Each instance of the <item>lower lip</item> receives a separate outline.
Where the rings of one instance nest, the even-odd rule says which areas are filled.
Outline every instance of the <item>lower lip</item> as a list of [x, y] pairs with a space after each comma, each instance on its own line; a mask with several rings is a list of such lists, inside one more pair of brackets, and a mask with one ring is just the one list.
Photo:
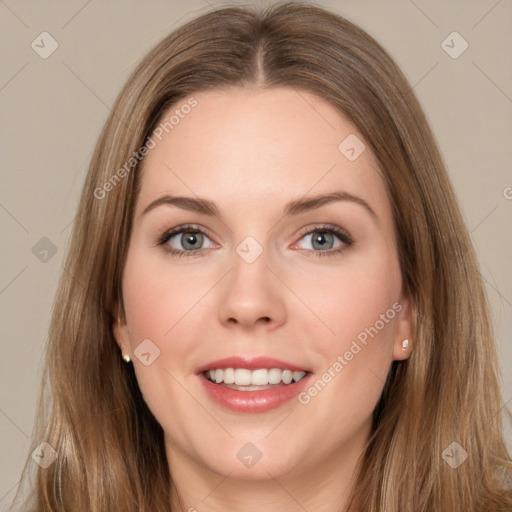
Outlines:
[[202, 374], [198, 375], [201, 380], [204, 387], [210, 398], [223, 407], [236, 412], [249, 413], [257, 413], [266, 412], [282, 405], [297, 396], [306, 386], [311, 374], [308, 374], [299, 381], [294, 383], [257, 391], [242, 391], [230, 389], [207, 380]]

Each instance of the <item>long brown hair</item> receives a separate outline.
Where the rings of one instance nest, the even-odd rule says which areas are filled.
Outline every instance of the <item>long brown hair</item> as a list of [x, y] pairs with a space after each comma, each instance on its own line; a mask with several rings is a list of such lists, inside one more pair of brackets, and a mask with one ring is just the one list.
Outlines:
[[[197, 92], [212, 88], [254, 85], [267, 88], [283, 86], [310, 91], [332, 104], [356, 125], [380, 163], [392, 204], [404, 285], [414, 304], [414, 351], [408, 361], [394, 362], [375, 413], [372, 432], [354, 488], [350, 511], [395, 512], [512, 511], [512, 493], [504, 487], [512, 465], [502, 438], [502, 404], [497, 377], [497, 361], [489, 310], [475, 255], [437, 146], [420, 106], [403, 74], [384, 49], [362, 30], [342, 17], [315, 6], [293, 2], [258, 10], [227, 6], [192, 20], [165, 38], [141, 61], [118, 96], [96, 146], [82, 194], [68, 254], [58, 288], [49, 335], [44, 376], [32, 449], [45, 440], [57, 453], [57, 461], [45, 469], [36, 466], [29, 456], [24, 472], [26, 478], [36, 469], [29, 502], [36, 511], [147, 512], [169, 511], [171, 482], [161, 428], [141, 397], [132, 366], [123, 363], [111, 329], [118, 311], [123, 315], [121, 282], [142, 165], [141, 151], [167, 109]], [[456, 468], [442, 457], [449, 445], [460, 454], [464, 449], [469, 458]]]

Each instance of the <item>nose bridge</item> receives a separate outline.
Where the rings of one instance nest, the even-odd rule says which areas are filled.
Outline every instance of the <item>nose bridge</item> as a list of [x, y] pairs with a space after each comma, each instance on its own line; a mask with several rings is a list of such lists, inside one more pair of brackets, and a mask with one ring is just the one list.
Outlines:
[[250, 326], [262, 318], [266, 322], [270, 321], [279, 323], [283, 322], [284, 312], [283, 291], [270, 267], [268, 247], [264, 247], [254, 236], [247, 236], [236, 246], [232, 257], [231, 268], [224, 285], [219, 308], [221, 321], [241, 323]]
[[229, 279], [229, 291], [241, 299], [245, 296], [245, 302], [249, 303], [258, 297], [262, 297], [270, 293], [271, 284], [269, 281], [272, 274], [269, 269], [269, 253], [267, 244], [264, 246], [258, 242], [254, 236], [246, 236], [235, 248], [232, 260], [232, 269]]

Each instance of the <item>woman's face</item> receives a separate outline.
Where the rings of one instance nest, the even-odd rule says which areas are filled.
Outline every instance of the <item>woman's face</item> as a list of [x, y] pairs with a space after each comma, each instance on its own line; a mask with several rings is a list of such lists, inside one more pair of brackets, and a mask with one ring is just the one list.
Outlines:
[[[282, 87], [270, 89], [237, 89], [198, 93], [178, 103], [162, 118], [169, 123], [156, 131], [144, 163], [123, 281], [126, 322], [115, 327], [115, 336], [124, 353], [130, 353], [142, 395], [164, 431], [171, 470], [194, 474], [200, 470], [254, 480], [310, 472], [331, 474], [340, 461], [354, 465], [370, 432], [372, 412], [378, 401], [392, 361], [408, 357], [401, 344], [409, 336], [411, 311], [402, 286], [390, 201], [375, 158], [356, 128], [329, 104], [310, 93]], [[208, 381], [209, 369], [216, 383]]]

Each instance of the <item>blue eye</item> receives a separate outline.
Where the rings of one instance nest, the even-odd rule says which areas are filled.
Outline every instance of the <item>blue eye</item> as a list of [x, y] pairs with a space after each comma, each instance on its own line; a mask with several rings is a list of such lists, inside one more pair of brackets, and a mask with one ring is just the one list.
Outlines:
[[[203, 248], [204, 241], [209, 238], [201, 229], [193, 225], [184, 225], [166, 232], [158, 239], [158, 245], [165, 246], [165, 250], [173, 256], [183, 257], [199, 256], [205, 253], [207, 249]], [[329, 224], [315, 227], [301, 234], [301, 240], [310, 236], [313, 249], [304, 249], [315, 257], [326, 256], [331, 256], [339, 254], [352, 245], [353, 240], [350, 234], [346, 231], [334, 225]], [[182, 248], [169, 243], [175, 237]], [[336, 248], [331, 247], [336, 238], [341, 242]]]
[[[331, 256], [339, 254], [352, 245], [353, 240], [350, 234], [346, 231], [332, 225], [328, 225], [311, 229], [305, 233], [303, 233], [301, 238], [311, 237], [310, 238], [313, 249], [306, 249], [316, 257]], [[333, 245], [336, 237], [341, 243], [334, 248]]]
[[[160, 245], [167, 245], [166, 250], [170, 253], [179, 257], [183, 256], [187, 257], [201, 255], [204, 251], [202, 248], [203, 243], [206, 236], [201, 230], [194, 226], [181, 226], [163, 234], [157, 243]], [[170, 245], [170, 242], [173, 238], [177, 238], [179, 244], [185, 249], [183, 250]]]

